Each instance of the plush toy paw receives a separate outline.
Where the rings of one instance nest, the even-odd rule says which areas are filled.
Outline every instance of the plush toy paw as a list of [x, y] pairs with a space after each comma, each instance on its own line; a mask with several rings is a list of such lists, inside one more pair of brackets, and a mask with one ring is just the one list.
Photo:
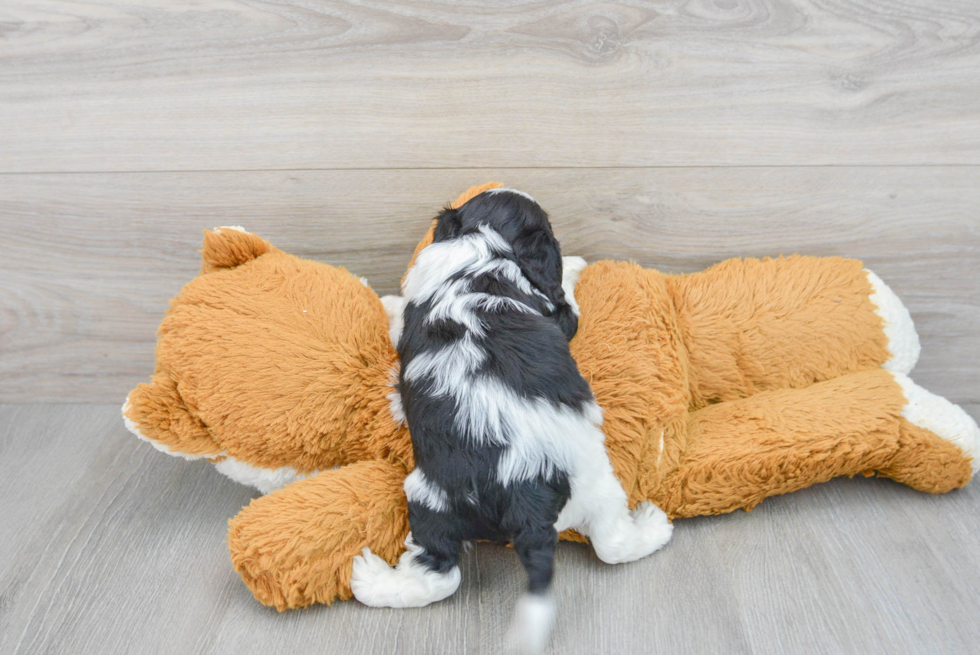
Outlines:
[[647, 556], [663, 547], [671, 539], [673, 527], [665, 513], [652, 502], [642, 502], [615, 525], [610, 534], [592, 536], [593, 546], [597, 555], [602, 561], [612, 564], [631, 562]]
[[902, 411], [902, 416], [915, 425], [928, 430], [959, 447], [966, 457], [970, 458], [973, 474], [980, 472], [980, 426], [959, 406], [940, 396], [934, 394], [916, 384], [904, 374], [891, 373], [900, 386], [907, 401]]
[[397, 608], [420, 607], [442, 600], [453, 594], [459, 586], [461, 578], [459, 567], [455, 566], [446, 573], [432, 571], [416, 561], [416, 555], [421, 549], [407, 541], [409, 548], [401, 557], [395, 568], [390, 567], [386, 561], [365, 547], [360, 555], [354, 558], [350, 583], [353, 594], [363, 604], [374, 607], [393, 607]]

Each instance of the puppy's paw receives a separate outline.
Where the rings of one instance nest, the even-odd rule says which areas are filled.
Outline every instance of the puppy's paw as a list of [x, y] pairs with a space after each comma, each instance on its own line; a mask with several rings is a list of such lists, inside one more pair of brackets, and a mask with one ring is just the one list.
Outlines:
[[651, 502], [641, 502], [631, 513], [637, 534], [637, 559], [644, 557], [662, 548], [671, 539], [673, 528], [665, 512]]
[[664, 512], [653, 503], [643, 502], [621, 520], [605, 535], [592, 535], [592, 542], [597, 554], [602, 561], [612, 564], [631, 562], [647, 556], [659, 549], [669, 541], [673, 528]]
[[385, 591], [390, 588], [394, 570], [385, 560], [371, 552], [366, 546], [359, 555], [354, 557], [350, 582], [351, 588], [355, 598], [364, 604], [370, 606], [387, 606]]
[[458, 588], [461, 578], [459, 567], [455, 566], [445, 573], [430, 570], [415, 560], [416, 550], [410, 549], [403, 554], [395, 568], [390, 567], [385, 560], [365, 548], [360, 555], [354, 558], [352, 567], [351, 588], [354, 595], [363, 604], [374, 607], [421, 607], [448, 597]]

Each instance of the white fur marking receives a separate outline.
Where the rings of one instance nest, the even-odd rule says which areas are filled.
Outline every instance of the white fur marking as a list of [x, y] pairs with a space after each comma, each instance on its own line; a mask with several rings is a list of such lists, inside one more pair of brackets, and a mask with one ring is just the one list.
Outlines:
[[965, 456], [971, 459], [972, 470], [974, 475], [980, 471], [980, 427], [963, 409], [943, 397], [933, 394], [915, 383], [908, 377], [900, 373], [892, 372], [893, 376], [900, 386], [907, 402], [902, 411], [902, 416], [917, 426], [931, 431], [940, 437], [958, 446], [963, 452]]
[[494, 261], [496, 252], [512, 253], [510, 245], [495, 231], [486, 226], [481, 226], [480, 231], [448, 241], [434, 243], [423, 249], [416, 258], [415, 264], [406, 274], [402, 294], [404, 298], [418, 302], [426, 301], [442, 288], [448, 278], [459, 271], [476, 269]]
[[418, 563], [415, 558], [422, 551], [409, 534], [406, 540], [406, 552], [402, 554], [395, 568], [390, 567], [384, 560], [371, 552], [369, 548], [364, 548], [361, 554], [354, 558], [350, 583], [353, 594], [363, 604], [374, 607], [421, 607], [448, 597], [454, 593], [460, 584], [461, 575], [458, 565], [445, 573], [435, 572]]
[[431, 378], [433, 383], [431, 392], [438, 396], [448, 396], [459, 397], [459, 391], [468, 386], [475, 371], [486, 360], [486, 353], [474, 343], [470, 334], [465, 334], [463, 338], [437, 351], [421, 353], [412, 359], [405, 368], [404, 376], [407, 381], [415, 382], [424, 377]]
[[543, 595], [525, 594], [518, 601], [505, 641], [508, 652], [535, 654], [542, 652], [546, 646], [554, 624], [556, 611], [554, 601], [550, 595]]
[[469, 331], [482, 337], [485, 333], [484, 326], [473, 310], [478, 307], [488, 312], [499, 312], [503, 307], [527, 313], [539, 313], [529, 306], [515, 299], [468, 291], [470, 280], [462, 279], [447, 285], [443, 292], [437, 295], [438, 299], [433, 305], [425, 320], [426, 325], [441, 320], [451, 320], [461, 324]]
[[416, 467], [406, 478], [404, 482], [404, 490], [409, 501], [419, 503], [433, 511], [444, 512], [449, 509], [449, 501], [447, 493], [435, 483], [427, 479], [422, 470]]
[[597, 443], [602, 457], [606, 457], [603, 446], [604, 436], [598, 426], [602, 424], [602, 411], [596, 403], [588, 404], [581, 413], [568, 406], [557, 407], [544, 399], [524, 399], [500, 381], [490, 376], [473, 376], [487, 355], [467, 335], [460, 340], [435, 352], [420, 354], [408, 364], [405, 373], [406, 380], [415, 381], [427, 376], [432, 382], [431, 394], [451, 397], [457, 401], [457, 412], [454, 419], [459, 430], [476, 444], [497, 444], [509, 446], [498, 463], [497, 480], [504, 485], [542, 475], [551, 476], [556, 468], [573, 473], [578, 466], [588, 466], [583, 460], [583, 453], [588, 452], [592, 458]]
[[[573, 527], [588, 536], [597, 555], [603, 561], [610, 564], [630, 562], [643, 558], [662, 548], [671, 539], [673, 527], [665, 513], [651, 502], [642, 502], [632, 511], [627, 510], [625, 494], [614, 477], [610, 480], [602, 480], [594, 487], [573, 481], [571, 498], [563, 510], [556, 525], [558, 531]], [[613, 483], [619, 488], [613, 488]]]
[[444, 285], [443, 289], [435, 295], [435, 300], [430, 311], [425, 320], [426, 325], [441, 320], [451, 320], [461, 324], [470, 332], [482, 337], [486, 332], [482, 323], [473, 311], [473, 307], [480, 296], [486, 295], [468, 292], [470, 282], [466, 279], [461, 279]]
[[423, 249], [416, 258], [416, 262], [406, 275], [402, 295], [406, 300], [421, 303], [438, 294], [442, 297], [448, 284], [447, 280], [456, 273], [462, 273], [469, 277], [473, 277], [492, 272], [498, 272], [517, 285], [523, 293], [536, 295], [546, 300], [546, 296], [530, 284], [517, 264], [511, 260], [499, 258], [497, 253], [512, 254], [512, 248], [499, 233], [488, 226], [481, 225], [478, 232], [447, 241], [434, 243]]
[[494, 378], [481, 378], [474, 381], [468, 394], [457, 397], [459, 412], [456, 417], [456, 424], [468, 435], [478, 441], [504, 444], [508, 446], [498, 462], [497, 479], [504, 485], [541, 476], [550, 477], [557, 469], [573, 474], [579, 467], [589, 465], [583, 461], [584, 454], [603, 444], [604, 435], [598, 426], [602, 423], [601, 409], [594, 403], [586, 406], [582, 414], [567, 406], [556, 407], [545, 399], [524, 399]]
[[907, 375], [912, 371], [919, 358], [921, 347], [910, 313], [894, 292], [872, 271], [863, 269], [872, 288], [870, 299], [876, 308], [876, 312], [882, 319], [884, 332], [888, 340], [887, 348], [892, 356], [881, 366], [891, 372]]
[[240, 226], [220, 226], [219, 227], [215, 227], [212, 231], [219, 234], [221, 230], [226, 229], [232, 230], [240, 232], [247, 234], [252, 234]]

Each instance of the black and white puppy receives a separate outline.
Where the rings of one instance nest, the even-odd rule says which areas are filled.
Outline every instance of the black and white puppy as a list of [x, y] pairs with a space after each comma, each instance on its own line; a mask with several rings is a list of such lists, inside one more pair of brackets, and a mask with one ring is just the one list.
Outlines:
[[419, 607], [451, 596], [461, 582], [458, 564], [461, 544], [471, 540], [512, 541], [528, 575], [527, 593], [520, 601], [510, 637], [514, 647], [536, 652], [545, 646], [555, 616], [549, 592], [559, 531], [573, 527], [588, 537], [601, 560], [612, 563], [632, 561], [656, 551], [670, 539], [672, 527], [661, 510], [648, 502], [629, 512], [626, 495], [613, 472], [604, 444], [601, 411], [571, 356], [568, 343], [578, 327], [574, 297], [565, 297], [561, 253], [545, 211], [529, 196], [508, 188], [481, 193], [457, 209], [447, 209], [439, 215], [432, 245], [422, 250], [405, 278], [401, 300], [386, 299], [401, 363], [398, 391], [411, 434], [416, 466], [405, 482], [411, 530], [406, 551], [394, 569], [367, 549], [354, 561], [351, 585], [354, 595], [368, 606]]

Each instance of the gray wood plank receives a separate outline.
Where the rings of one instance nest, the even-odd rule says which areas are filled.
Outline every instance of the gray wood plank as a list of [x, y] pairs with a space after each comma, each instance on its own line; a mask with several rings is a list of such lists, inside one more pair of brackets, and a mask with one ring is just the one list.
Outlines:
[[839, 480], [787, 496], [770, 499], [752, 513], [700, 519], [719, 523], [719, 540], [756, 653], [819, 652], [890, 653], [973, 653], [980, 630], [974, 617], [980, 571], [980, 536], [973, 527], [980, 501], [977, 485], [942, 496], [926, 496], [888, 480], [862, 479]]
[[195, 639], [226, 610], [225, 597], [240, 586], [222, 547], [226, 518], [250, 498], [249, 492], [217, 478], [209, 466], [162, 458], [133, 439], [120, 424], [117, 409], [110, 406], [42, 406], [0, 408], [4, 433], [4, 456], [0, 464], [0, 478], [8, 486], [23, 490], [18, 494], [3, 492], [0, 503], [4, 516], [19, 517], [0, 542], [0, 593], [5, 597], [0, 634], [0, 653], [62, 653], [191, 652]]
[[[169, 458], [130, 436], [120, 424], [116, 406], [92, 405], [0, 406], [0, 508], [7, 528], [0, 536], [0, 653], [222, 653], [316, 652], [361, 655], [380, 653], [497, 653], [524, 577], [511, 550], [480, 543], [464, 557], [462, 589], [447, 601], [418, 610], [375, 610], [350, 602], [282, 613], [258, 605], [232, 571], [224, 541], [225, 522], [252, 494], [220, 476], [208, 465]], [[767, 501], [753, 512], [677, 521], [674, 540], [662, 551], [639, 563], [605, 566], [584, 545], [564, 544], [559, 548], [555, 589], [560, 617], [550, 652], [576, 654], [617, 652], [724, 653], [968, 653], [980, 639], [980, 536], [975, 527], [980, 508], [980, 485], [942, 496], [924, 495], [886, 480], [844, 479]]]
[[392, 0], [248, 2], [243, 0], [144, 3], [40, 0], [4, 0], [0, 76], [0, 171], [11, 172], [418, 167], [856, 164], [980, 164], [980, 5], [970, 0], [827, 0], [741, 0], [737, 2], [567, 2], [464, 4]]
[[925, 346], [915, 379], [924, 386], [959, 403], [980, 404], [980, 200], [980, 167], [803, 168], [748, 168], [731, 169], [388, 171], [22, 175], [0, 176], [0, 242], [6, 246], [0, 261], [0, 399], [9, 402], [121, 402], [128, 390], [152, 371], [154, 334], [170, 297], [198, 272], [201, 231], [216, 225], [242, 224], [289, 252], [345, 267], [368, 278], [380, 293], [394, 293], [414, 246], [438, 208], [471, 184], [498, 179], [533, 193], [550, 212], [565, 252], [591, 259], [632, 259], [667, 272], [693, 272], [728, 257], [788, 254], [839, 255], [861, 258], [895, 289], [911, 310]]

